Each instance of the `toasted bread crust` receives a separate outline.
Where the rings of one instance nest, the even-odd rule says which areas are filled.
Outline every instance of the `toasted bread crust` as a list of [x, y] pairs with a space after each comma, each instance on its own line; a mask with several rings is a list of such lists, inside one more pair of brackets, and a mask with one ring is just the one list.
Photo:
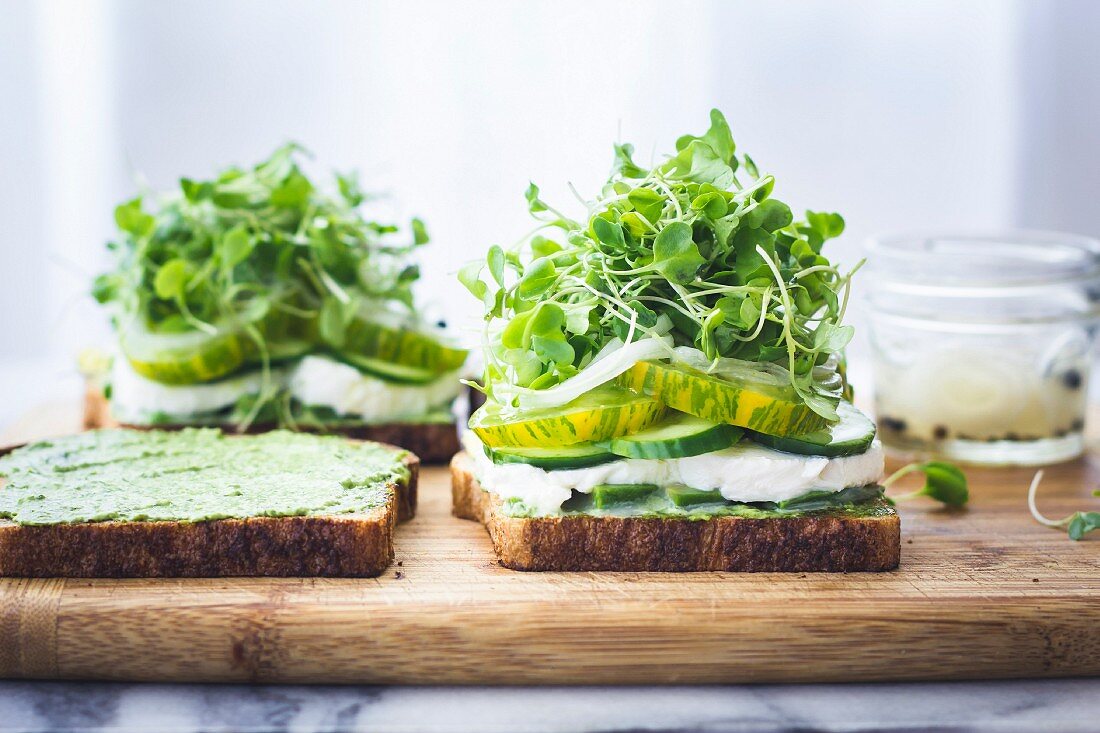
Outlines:
[[257, 518], [190, 523], [180, 522], [111, 522], [26, 527], [9, 523], [0, 524], [0, 575], [20, 577], [111, 577], [323, 576], [346, 577], [369, 577], [381, 574], [393, 559], [392, 536], [395, 507], [394, 503], [363, 517], [313, 517]]
[[445, 465], [460, 449], [457, 427], [453, 424], [433, 423], [418, 424], [412, 423], [391, 423], [393, 424], [367, 425], [339, 428], [331, 432], [353, 439], [385, 443], [401, 447], [413, 453], [426, 465]]
[[458, 517], [482, 522], [486, 527], [502, 565], [515, 570], [546, 571], [660, 571], [835, 572], [880, 571], [896, 569], [900, 560], [900, 522], [896, 512], [874, 517], [822, 515], [772, 519], [725, 517], [703, 520], [601, 517], [512, 518], [499, 512], [500, 500], [482, 489], [472, 472], [472, 460], [461, 452], [451, 462], [453, 513]]
[[[426, 465], [441, 465], [447, 463], [460, 449], [457, 428], [453, 423], [388, 423], [390, 424], [343, 426], [324, 431], [306, 427], [300, 428], [305, 432], [323, 432], [342, 435], [351, 439], [371, 441], [396, 445], [412, 452]], [[123, 427], [133, 429], [152, 429], [173, 430], [183, 428], [187, 425], [161, 425], [153, 426], [119, 423], [110, 414], [109, 402], [98, 388], [89, 386], [85, 393], [83, 424], [86, 430], [109, 427]], [[272, 424], [256, 424], [249, 427], [247, 433], [265, 432], [274, 428]], [[236, 425], [221, 425], [227, 433], [236, 430]]]
[[409, 480], [392, 484], [387, 504], [362, 515], [260, 517], [193, 522], [104, 522], [27, 526], [0, 520], [0, 576], [27, 577], [180, 577], [275, 576], [373, 577], [382, 573], [393, 560], [393, 530], [398, 520], [411, 517], [416, 505], [419, 463], [414, 455], [406, 455], [405, 463], [409, 470]]

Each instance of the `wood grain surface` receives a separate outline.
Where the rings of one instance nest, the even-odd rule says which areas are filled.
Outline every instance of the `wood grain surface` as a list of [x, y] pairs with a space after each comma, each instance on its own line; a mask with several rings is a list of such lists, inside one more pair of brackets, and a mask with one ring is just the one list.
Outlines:
[[[0, 677], [213, 681], [411, 683], [668, 683], [894, 680], [1100, 675], [1100, 540], [1073, 541], [1030, 520], [1024, 500], [1032, 470], [969, 470], [973, 501], [966, 511], [946, 511], [918, 501], [902, 506], [902, 567], [884, 574], [764, 574], [518, 573], [498, 566], [483, 526], [451, 517], [446, 470], [423, 470], [420, 513], [396, 533], [396, 563], [378, 579], [0, 580]], [[1090, 490], [1100, 484], [1100, 461], [1089, 459], [1050, 469], [1041, 492], [1041, 507], [1053, 517], [1096, 505]], [[8, 442], [67, 431], [80, 417], [55, 406], [12, 428], [2, 439]]]

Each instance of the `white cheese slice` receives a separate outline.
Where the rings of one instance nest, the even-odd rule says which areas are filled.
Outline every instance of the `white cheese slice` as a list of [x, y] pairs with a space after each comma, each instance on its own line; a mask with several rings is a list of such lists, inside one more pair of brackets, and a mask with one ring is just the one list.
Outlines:
[[[123, 423], [144, 424], [156, 413], [184, 417], [214, 412], [233, 405], [243, 396], [258, 393], [263, 385], [263, 374], [257, 370], [213, 382], [190, 385], [167, 385], [146, 378], [134, 371], [125, 357], [118, 355], [113, 360], [111, 375], [111, 407], [113, 417]], [[275, 386], [281, 385], [286, 377], [284, 370], [272, 369], [271, 378]]]
[[365, 422], [382, 422], [421, 417], [436, 409], [447, 407], [461, 392], [458, 372], [448, 373], [431, 382], [421, 385], [398, 384], [366, 375], [351, 366], [327, 357], [310, 355], [304, 358], [292, 372], [289, 379], [289, 389], [292, 396], [307, 406], [320, 406], [329, 407], [339, 414], [358, 417]]
[[550, 471], [523, 464], [495, 464], [486, 456], [483, 444], [471, 431], [463, 437], [465, 449], [474, 461], [476, 475], [483, 488], [505, 499], [520, 499], [539, 514], [554, 514], [574, 490], [587, 494], [598, 484], [655, 484], [663, 486], [681, 484], [700, 490], [718, 490], [726, 500], [742, 502], [775, 502], [789, 500], [815, 490], [833, 491], [875, 483], [882, 475], [884, 468], [884, 452], [880, 441], [875, 440], [867, 451], [859, 455], [833, 458], [789, 454], [745, 442], [720, 451], [679, 459], [623, 459], [587, 468]]

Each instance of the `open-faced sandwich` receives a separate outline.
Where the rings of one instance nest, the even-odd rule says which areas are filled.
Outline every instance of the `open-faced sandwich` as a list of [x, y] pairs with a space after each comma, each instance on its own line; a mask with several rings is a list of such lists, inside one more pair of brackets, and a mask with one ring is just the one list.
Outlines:
[[428, 239], [422, 222], [413, 219], [410, 233], [398, 240], [398, 228], [366, 219], [360, 210], [365, 198], [354, 177], [336, 176], [335, 192], [322, 191], [301, 171], [296, 146], [285, 146], [251, 170], [230, 168], [208, 181], [181, 179], [178, 192], [155, 199], [138, 197], [115, 209], [120, 238], [109, 245], [116, 256], [116, 268], [96, 279], [95, 297], [110, 307], [119, 345], [106, 374], [93, 381], [86, 413], [89, 427], [116, 424], [137, 427], [217, 426], [240, 432], [282, 427], [378, 440], [407, 447], [427, 462], [446, 462], [459, 447], [451, 407], [460, 390], [459, 371], [468, 355], [436, 323], [427, 323], [414, 306], [411, 286], [420, 274], [410, 255]]
[[483, 405], [470, 419], [463, 452], [452, 461], [454, 513], [485, 523], [503, 565], [524, 570], [615, 570], [878, 571], [897, 567], [900, 550], [900, 521], [878, 485], [885, 459], [872, 422], [851, 404], [842, 355], [853, 329], [842, 324], [851, 274], [842, 272], [823, 253], [823, 244], [845, 227], [839, 214], [809, 212], [799, 221], [786, 204], [772, 197], [773, 176], [760, 174], [751, 157], [737, 154], [725, 117], [715, 110], [706, 134], [678, 138], [675, 155], [649, 169], [636, 163], [630, 145], [616, 145], [613, 175], [578, 222], [542, 200], [534, 184], [527, 191], [528, 206], [542, 227], [512, 251], [491, 247], [485, 262], [471, 263], [459, 276], [485, 306]]

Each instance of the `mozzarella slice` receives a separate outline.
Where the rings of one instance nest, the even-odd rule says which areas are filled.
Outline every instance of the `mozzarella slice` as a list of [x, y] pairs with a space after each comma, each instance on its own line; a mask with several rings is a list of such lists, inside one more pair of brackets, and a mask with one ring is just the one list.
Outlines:
[[505, 499], [515, 498], [522, 501], [540, 514], [555, 514], [573, 490], [588, 494], [598, 484], [654, 484], [662, 486], [681, 484], [700, 490], [719, 491], [726, 500], [741, 502], [776, 502], [792, 499], [814, 490], [835, 491], [850, 487], [872, 484], [879, 480], [884, 470], [884, 451], [880, 441], [875, 440], [867, 451], [858, 455], [834, 458], [788, 454], [750, 443], [741, 443], [724, 450], [678, 459], [623, 459], [587, 468], [551, 471], [524, 464], [495, 464], [486, 456], [483, 444], [471, 431], [463, 437], [465, 449], [475, 463], [475, 474], [483, 488]]
[[[213, 382], [190, 385], [168, 385], [150, 380], [135, 372], [124, 357], [116, 356], [113, 360], [111, 375], [111, 407], [113, 416], [122, 423], [144, 424], [156, 413], [185, 417], [215, 412], [234, 405], [242, 396], [256, 394], [263, 388], [263, 374], [258, 370]], [[275, 386], [280, 386], [287, 376], [282, 370], [272, 369], [271, 378]]]
[[436, 380], [424, 385], [406, 385], [390, 382], [363, 374], [353, 367], [328, 357], [311, 355], [304, 358], [291, 373], [288, 386], [292, 396], [305, 405], [329, 407], [338, 414], [358, 417], [365, 422], [383, 422], [421, 417], [437, 409], [448, 407], [461, 391], [458, 372], [444, 374]]

